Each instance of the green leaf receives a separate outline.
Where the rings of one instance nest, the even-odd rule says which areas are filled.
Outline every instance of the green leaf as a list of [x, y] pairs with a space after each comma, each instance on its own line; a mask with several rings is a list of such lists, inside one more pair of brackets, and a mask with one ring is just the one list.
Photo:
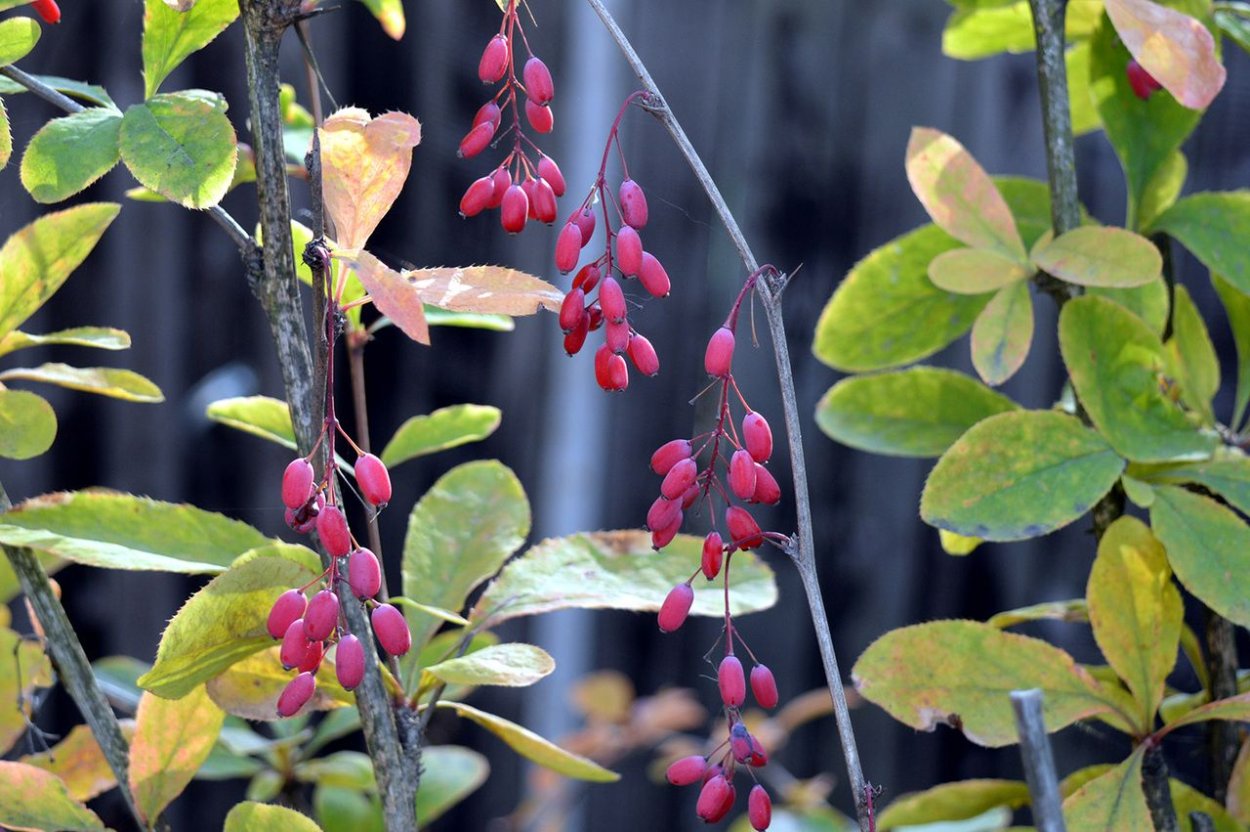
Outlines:
[[912, 189], [935, 223], [953, 237], [970, 246], [995, 250], [1006, 257], [1022, 263], [1027, 262], [1024, 248], [1009, 207], [986, 172], [959, 142], [942, 132], [929, 128], [913, 128], [906, 155], [907, 174]]
[[1033, 309], [1028, 282], [1019, 282], [1000, 289], [974, 322], [971, 343], [973, 364], [981, 378], [991, 386], [1001, 385], [1016, 373], [1028, 355], [1033, 335]]
[[210, 403], [206, 410], [207, 417], [212, 420], [292, 449], [297, 448], [288, 403], [265, 395], [224, 399]]
[[1144, 747], [1139, 746], [1124, 762], [1087, 782], [1063, 801], [1063, 812], [1068, 832], [1111, 832], [1115, 830], [1152, 830], [1153, 825], [1142, 787], [1141, 769]]
[[49, 121], [31, 139], [21, 163], [21, 182], [37, 203], [52, 203], [61, 201], [85, 189], [114, 167], [120, 159], [118, 143], [122, 116], [112, 109], [96, 107]]
[[123, 330], [106, 327], [77, 327], [43, 335], [29, 334], [16, 329], [0, 339], [0, 356], [30, 347], [59, 345], [78, 346], [110, 350], [128, 349], [131, 344], [130, 336]]
[[429, 414], [410, 418], [398, 428], [379, 456], [389, 468], [420, 456], [482, 440], [492, 434], [499, 426], [502, 412], [496, 407], [472, 404], [461, 404], [436, 410]]
[[1085, 294], [1106, 298], [1115, 302], [1141, 318], [1153, 333], [1161, 336], [1167, 324], [1169, 313], [1169, 290], [1162, 276], [1158, 277], [1143, 286], [1125, 289], [1094, 287], [1087, 287]]
[[40, 39], [41, 27], [34, 19], [27, 17], [13, 17], [0, 22], [0, 66], [7, 66], [21, 59], [31, 52]]
[[[479, 584], [496, 573], [512, 553], [519, 548], [530, 531], [530, 508], [521, 484], [510, 470], [496, 461], [480, 461], [457, 466], [438, 480], [413, 508], [410, 516], [402, 564], [404, 596], [453, 611], [462, 608], [469, 593]], [[406, 615], [416, 645], [423, 645], [441, 624], [439, 619], [421, 611], [407, 610]], [[416, 656], [410, 652], [404, 666], [411, 669]]]
[[1166, 354], [1159, 338], [1142, 320], [1114, 302], [1098, 297], [1079, 297], [1065, 304], [1059, 319], [1059, 337], [1061, 350], [1076, 392], [1095, 427], [1122, 456], [1138, 462], [1164, 461], [1208, 456], [1219, 442], [1214, 433], [1202, 430], [1165, 394], [1162, 383], [1167, 364]]
[[931, 260], [943, 252], [958, 248], [959, 243], [937, 227], [928, 224], [877, 248], [853, 267], [827, 303], [819, 319], [812, 349], [818, 359], [836, 369], [854, 373], [902, 366], [931, 355], [964, 334], [987, 303], [991, 296], [959, 296], [939, 290], [928, 278], [927, 269]]
[[285, 807], [248, 801], [237, 804], [232, 808], [226, 818], [223, 832], [321, 832], [320, 827], [305, 815]]
[[[478, 631], [470, 639], [466, 648], [463, 644], [466, 633], [458, 630], [449, 630], [438, 633], [421, 648], [417, 663], [419, 667], [428, 667], [459, 655], [470, 655], [476, 652], [499, 643], [498, 636], [488, 631]], [[447, 684], [438, 698], [451, 701], [464, 699], [474, 690], [472, 686]], [[425, 694], [435, 692], [427, 683], [433, 681], [432, 677], [421, 677], [420, 684], [428, 689], [422, 695], [423, 703], [431, 698]]]
[[990, 626], [1003, 629], [1027, 622], [1042, 620], [1054, 620], [1066, 622], [1088, 622], [1088, 605], [1084, 598], [1062, 601], [1046, 602], [997, 613], [985, 622]]
[[162, 635], [154, 667], [137, 681], [144, 689], [163, 697], [176, 698], [186, 695], [235, 663], [274, 644], [266, 629], [268, 611], [277, 597], [287, 590], [308, 583], [316, 574], [294, 561], [280, 556], [265, 556], [255, 558], [218, 576], [191, 597], [172, 619]]
[[0, 100], [0, 169], [4, 168], [11, 157], [12, 151], [12, 136], [10, 123], [7, 111], [2, 100]]
[[1165, 345], [1180, 386], [1181, 399], [1189, 408], [1202, 416], [1204, 423], [1210, 424], [1213, 420], [1212, 401], [1220, 385], [1220, 369], [1214, 346], [1201, 316], [1184, 285], [1177, 284], [1175, 288], [1172, 337]]
[[0, 339], [8, 335], [44, 304], [60, 287], [77, 266], [86, 258], [120, 210], [120, 206], [113, 203], [91, 203], [44, 215], [10, 237], [0, 249], [0, 272], [5, 278], [0, 285]]
[[299, 764], [295, 770], [296, 779], [302, 782], [308, 782], [343, 788], [353, 788], [361, 791], [376, 790], [377, 786], [371, 759], [366, 753], [355, 751], [338, 751], [320, 758], [311, 759]]
[[1227, 806], [1231, 815], [1244, 824], [1250, 819], [1250, 740], [1243, 742], [1233, 767], [1228, 786]]
[[994, 747], [1015, 744], [1017, 736], [1008, 692], [1036, 687], [1044, 692], [1044, 714], [1047, 731], [1053, 732], [1079, 720], [1108, 712], [1112, 709], [1098, 683], [1065, 652], [1040, 640], [1002, 631], [986, 624], [970, 621], [938, 621], [891, 630], [869, 646], [851, 671], [856, 687], [864, 697], [888, 711], [894, 718], [918, 730], [932, 730], [939, 723], [953, 724], [978, 745]]
[[[1026, 249], [1031, 249], [1041, 237], [1051, 231], [1052, 225], [1049, 188], [1046, 182], [1023, 177], [1003, 176], [994, 176], [992, 180], [1010, 208]], [[1081, 213], [1085, 219], [1085, 212], [1082, 206]]]
[[464, 312], [455, 312], [442, 309], [425, 303], [424, 312], [427, 323], [431, 326], [447, 326], [505, 332], [509, 332], [515, 329], [514, 319], [510, 315]]
[[35, 766], [23, 763], [0, 761], [0, 826], [11, 829], [56, 832], [81, 832], [87, 830], [104, 830], [105, 826], [94, 813], [71, 797], [65, 784], [53, 774]]
[[1217, 273], [1244, 294], [1250, 294], [1250, 254], [1242, 244], [1250, 232], [1250, 190], [1226, 192], [1208, 192], [1195, 194], [1182, 198], [1155, 220], [1151, 230], [1166, 232], [1177, 239], [1213, 273]]
[[142, 815], [151, 823], [186, 788], [216, 743], [225, 715], [208, 697], [201, 685], [181, 699], [171, 700], [148, 694], [141, 698], [136, 718], [135, 734], [130, 747], [130, 785], [137, 805]]
[[1175, 204], [1183, 188], [1188, 172], [1187, 160], [1184, 154], [1178, 150], [1170, 155], [1156, 171], [1143, 190], [1139, 207], [1138, 226], [1149, 229], [1161, 214]]
[[1245, 583], [1245, 576], [1250, 575], [1250, 529], [1231, 510], [1208, 498], [1174, 486], [1161, 485], [1155, 488], [1156, 498], [1150, 510], [1151, 522], [1156, 535], [1164, 544], [1172, 567], [1182, 584], [1209, 607], [1240, 626], [1250, 626], [1250, 594]]
[[1028, 4], [1021, 1], [994, 5], [982, 8], [958, 8], [953, 12], [944, 29], [942, 40], [942, 52], [948, 57], [960, 60], [977, 60], [1003, 52], [1018, 53], [1033, 51], [1035, 40]]
[[1211, 281], [1223, 305], [1230, 327], [1235, 345], [1238, 363], [1235, 403], [1232, 417], [1228, 425], [1235, 431], [1239, 431], [1244, 423], [1247, 406], [1250, 402], [1250, 297], [1243, 293], [1215, 272], [1210, 272]]
[[961, 820], [974, 817], [999, 806], [1006, 806], [1014, 809], [1029, 804], [1028, 787], [1024, 782], [998, 779], [972, 779], [944, 783], [921, 792], [905, 794], [893, 800], [876, 818], [877, 826], [882, 829], [892, 829], [899, 826]]
[[0, 381], [18, 380], [48, 383], [68, 388], [130, 401], [150, 403], [163, 401], [164, 397], [159, 388], [148, 379], [130, 370], [104, 367], [82, 368], [56, 363], [50, 363], [33, 368], [14, 368], [0, 372]]
[[1217, 720], [1240, 722], [1250, 721], [1250, 693], [1243, 693], [1232, 697], [1216, 700], [1192, 709], [1168, 724], [1167, 731], [1169, 732], [1177, 728], [1206, 721]]
[[1089, 87], [1090, 69], [1090, 46], [1087, 40], [1071, 46], [1065, 53], [1066, 74], [1068, 85], [1071, 120], [1074, 137], [1078, 137], [1101, 128], [1101, 122], [1091, 96]]
[[[375, 795], [365, 795], [355, 790], [329, 786], [318, 786], [314, 793], [313, 804], [315, 817], [325, 832], [385, 832], [380, 799]], [[428, 775], [423, 770], [422, 781]]]
[[55, 413], [48, 402], [36, 394], [26, 391], [4, 389], [0, 386], [0, 457], [23, 460], [41, 455], [51, 447], [57, 432], [57, 421]]
[[1087, 587], [1088, 609], [1094, 637], [1103, 655], [1127, 685], [1139, 705], [1138, 723], [1146, 732], [1154, 725], [1154, 716], [1163, 697], [1165, 680], [1176, 663], [1183, 612], [1180, 594], [1172, 583], [1166, 552], [1147, 526], [1136, 518], [1123, 516], [1109, 526], [1100, 541]]
[[928, 477], [921, 499], [921, 517], [929, 524], [962, 534], [994, 541], [1018, 540], [1043, 535], [1081, 518], [1114, 484], [1125, 464], [1098, 434], [1084, 426], [1074, 417], [1055, 411], [1018, 411], [994, 415], [976, 424], [943, 455]]
[[361, 0], [378, 21], [386, 34], [394, 40], [401, 39], [405, 31], [406, 23], [401, 0]]
[[201, 91], [187, 91], [154, 96], [127, 109], [121, 126], [120, 147], [122, 160], [142, 185], [187, 208], [200, 209], [216, 205], [226, 193], [232, 180], [237, 160], [236, 134], [225, 113], [224, 98]]
[[1222, 8], [1216, 8], [1213, 16], [1216, 27], [1225, 35], [1235, 42], [1242, 50], [1250, 52], [1250, 20], [1246, 15], [1250, 10], [1244, 2], [1226, 2], [1221, 4]]
[[1240, 452], [1229, 449], [1221, 449], [1214, 458], [1198, 462], [1152, 468], [1141, 468], [1137, 472], [1138, 476], [1148, 482], [1169, 484], [1194, 483], [1204, 486], [1217, 493], [1244, 514], [1250, 514], [1250, 459]]
[[1185, 821], [1190, 821], [1190, 813], [1195, 811], [1204, 813], [1212, 820], [1215, 832], [1243, 832], [1244, 828], [1221, 804], [1176, 779], [1172, 778], [1169, 783], [1173, 805], [1178, 818], [1183, 819], [1182, 828], [1195, 829], [1191, 822], [1186, 826]]
[[497, 715], [485, 712], [463, 703], [440, 701], [437, 706], [453, 710], [460, 716], [475, 722], [501, 738], [506, 744], [523, 757], [555, 772], [571, 778], [592, 782], [614, 782], [620, 779], [619, 775], [584, 757], [565, 750], [527, 729]]
[[970, 427], [986, 417], [1018, 408], [1014, 402], [962, 373], [940, 368], [916, 367], [906, 370], [843, 379], [828, 391], [817, 406], [816, 421], [820, 428], [834, 440], [858, 449], [887, 455], [929, 457], [940, 455]]
[[[116, 105], [103, 87], [57, 76], [43, 75], [33, 75], [33, 77], [55, 90], [85, 103], [89, 106], [99, 106], [117, 109]], [[28, 88], [5, 77], [0, 77], [0, 94], [12, 95], [29, 92]]]
[[418, 602], [403, 596], [391, 596], [388, 602], [393, 605], [405, 607], [429, 614], [441, 620], [461, 627], [468, 626], [469, 621], [459, 614], [443, 608]]
[[995, 291], [1011, 284], [1028, 279], [1032, 274], [1030, 268], [991, 249], [959, 248], [940, 254], [929, 263], [928, 273], [932, 282], [940, 288], [951, 293], [974, 295]]
[[181, 12], [172, 8], [163, 0], [146, 0], [142, 45], [143, 71], [145, 83], [144, 98], [151, 98], [156, 92], [163, 80], [186, 58], [212, 41], [238, 17], [239, 7], [236, 0], [200, 0], [192, 8]]
[[33, 548], [78, 563], [112, 569], [167, 571], [191, 574], [222, 572], [240, 554], [273, 542], [251, 526], [189, 505], [161, 502], [128, 494], [100, 491], [54, 493], [27, 500], [0, 516], [0, 543]]
[[422, 750], [423, 772], [416, 800], [417, 816], [423, 826], [428, 825], [480, 787], [489, 774], [490, 767], [486, 758], [475, 751], [457, 746], [427, 746]]
[[1111, 22], [1104, 17], [1091, 41], [1090, 74], [1090, 91], [1107, 135], [1125, 171], [1128, 190], [1128, 228], [1141, 228], [1142, 204], [1149, 186], [1198, 123], [1201, 113], [1183, 107], [1170, 95], [1157, 93], [1144, 102], [1133, 93], [1125, 71], [1130, 55], [1119, 39]]
[[546, 651], [534, 645], [518, 643], [507, 643], [488, 647], [465, 656], [449, 659], [424, 669], [429, 674], [446, 683], [476, 686], [485, 685], [523, 687], [534, 684], [555, 670], [555, 661]]
[[1161, 275], [1162, 259], [1158, 250], [1148, 239], [1121, 228], [1097, 226], [1084, 226], [1072, 230], [1042, 245], [1033, 251], [1031, 257], [1038, 268], [1065, 281], [1085, 286], [1124, 288], [1144, 285]]
[[[620, 609], [648, 612], [658, 611], [666, 594], [676, 584], [687, 580], [700, 555], [703, 538], [679, 534], [662, 553], [653, 552], [647, 532], [629, 530], [575, 534], [567, 537], [546, 539], [527, 550], [523, 557], [512, 560], [490, 584], [475, 605], [470, 618], [477, 623], [489, 622], [492, 626], [509, 619], [564, 609]], [[772, 607], [778, 597], [772, 570], [752, 552], [741, 551], [734, 554], [730, 613], [736, 616]], [[711, 582], [697, 581], [692, 615], [724, 615], [723, 577]]]

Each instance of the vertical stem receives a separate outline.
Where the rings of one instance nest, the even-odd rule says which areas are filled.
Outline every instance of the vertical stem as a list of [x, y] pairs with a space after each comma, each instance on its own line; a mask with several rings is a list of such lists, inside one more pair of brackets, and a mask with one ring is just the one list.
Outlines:
[[1043, 696], [1039, 689], [1010, 692], [1021, 751], [1022, 759], [1031, 799], [1033, 819], [1038, 832], [1065, 832], [1066, 827], [1063, 819], [1060, 792], [1052, 750], [1044, 723], [1042, 706]]
[[1067, 0], [1030, 0], [1037, 43], [1036, 56], [1038, 77], [1043, 109], [1043, 125], [1050, 190], [1052, 198], [1051, 211], [1056, 237], [1081, 225], [1074, 154], [1074, 144], [1066, 74], [1064, 25]]
[[1151, 744], [1145, 752], [1142, 765], [1143, 789], [1150, 812], [1154, 832], [1179, 832], [1180, 828], [1171, 795], [1168, 768], [1159, 744]]
[[[1207, 649], [1207, 666], [1211, 681], [1210, 698], [1214, 700], [1237, 695], [1237, 652], [1232, 622], [1208, 608], [1205, 636]], [[1208, 742], [1212, 798], [1222, 804], [1226, 801], [1229, 782], [1239, 750], [1239, 737], [1236, 723], [1213, 719], [1208, 726]]]

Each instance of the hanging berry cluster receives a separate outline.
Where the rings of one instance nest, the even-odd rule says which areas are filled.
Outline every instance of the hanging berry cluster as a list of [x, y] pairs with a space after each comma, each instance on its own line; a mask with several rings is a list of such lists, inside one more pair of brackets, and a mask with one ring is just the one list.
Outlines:
[[[522, 126], [520, 95], [524, 95], [525, 119], [536, 133], [547, 134], [553, 129], [554, 117], [550, 104], [554, 97], [554, 87], [551, 74], [544, 62], [532, 53], [519, 18], [517, 0], [510, 0], [499, 31], [487, 44], [479, 61], [478, 74], [483, 84], [502, 84], [493, 96], [479, 108], [468, 132], [460, 142], [458, 153], [462, 158], [473, 158], [511, 131], [513, 139], [511, 150], [495, 170], [473, 182], [462, 197], [459, 208], [462, 217], [472, 217], [485, 210], [499, 208], [502, 227], [509, 233], [519, 233], [531, 218], [551, 225], [557, 217], [556, 199], [564, 194], [566, 185], [559, 167], [526, 135]], [[518, 79], [515, 50], [518, 36], [528, 56]], [[500, 134], [505, 111], [510, 115], [512, 125]], [[532, 162], [530, 152], [537, 158]]]
[[[647, 522], [655, 549], [666, 547], [678, 533], [686, 513], [697, 504], [706, 504], [714, 528], [704, 537], [700, 566], [688, 580], [672, 588], [662, 604], [657, 621], [662, 632], [673, 632], [683, 625], [694, 599], [693, 580], [701, 573], [709, 581], [724, 571], [724, 655], [717, 668], [718, 687], [727, 718], [728, 736], [712, 753], [679, 759], [668, 768], [667, 779], [676, 786], [703, 783], [695, 811], [702, 820], [713, 823], [725, 817], [735, 804], [734, 776], [739, 766], [750, 774], [767, 763], [767, 753], [742, 721], [740, 710], [746, 701], [747, 675], [735, 648], [742, 647], [751, 659], [750, 688], [757, 704], [770, 710], [779, 700], [775, 679], [768, 667], [758, 661], [733, 622], [729, 607], [730, 567], [735, 551], [758, 548], [766, 539], [784, 545], [786, 536], [762, 530], [748, 509], [733, 502], [776, 504], [781, 496], [777, 481], [765, 466], [773, 451], [772, 431], [764, 417], [750, 408], [734, 380], [732, 370], [736, 326], [742, 304], [761, 274], [776, 271], [767, 265], [749, 277], [724, 324], [710, 337], [705, 354], [705, 369], [719, 387], [719, 409], [714, 430], [691, 439], [679, 438], [663, 444], [651, 457], [652, 470], [663, 477], [660, 495], [648, 511]], [[748, 818], [755, 830], [767, 830], [771, 817], [771, 800], [765, 788], [756, 782], [748, 796]], [[735, 431], [731, 403], [736, 399], [745, 411], [739, 433]], [[724, 504], [725, 537], [716, 529], [716, 504]], [[700, 469], [698, 460], [706, 455], [706, 466]]]
[[[559, 313], [559, 323], [565, 335], [563, 348], [571, 356], [581, 351], [590, 332], [604, 328], [606, 341], [594, 353], [595, 380], [607, 392], [625, 391], [630, 377], [625, 355], [643, 375], [654, 376], [659, 370], [659, 359], [651, 342], [634, 329], [628, 319], [628, 301], [613, 269], [625, 280], [636, 278], [649, 295], [659, 298], [668, 296], [672, 282], [660, 261], [643, 247], [640, 232], [647, 224], [649, 211], [644, 191], [630, 176], [619, 138], [619, 125], [630, 104], [649, 95], [641, 90], [627, 97], [610, 129], [597, 178], [585, 199], [569, 217], [557, 238], [555, 261], [559, 271], [566, 274], [577, 268], [583, 248], [588, 244], [595, 230], [595, 205], [600, 205], [606, 233], [603, 253], [578, 269]], [[614, 143], [620, 157], [623, 178], [614, 194], [606, 185], [607, 161]], [[612, 206], [619, 221], [614, 225], [608, 206]]]
[[[290, 461], [282, 476], [281, 493], [287, 523], [293, 530], [305, 534], [315, 530], [331, 561], [326, 570], [309, 584], [285, 591], [272, 605], [266, 627], [272, 638], [281, 640], [280, 660], [285, 669], [298, 671], [278, 698], [277, 711], [280, 718], [294, 715], [309, 701], [316, 689], [315, 675], [330, 645], [337, 644], [334, 661], [337, 681], [350, 692], [362, 682], [365, 671], [365, 650], [356, 634], [350, 632], [335, 589], [344, 572], [353, 596], [371, 608], [372, 630], [384, 652], [394, 656], [404, 655], [411, 648], [411, 634], [402, 613], [392, 605], [374, 600], [382, 585], [381, 563], [371, 550], [360, 546], [351, 532], [338, 498], [335, 438], [341, 434], [358, 454], [353, 468], [358, 494], [374, 513], [390, 502], [392, 488], [387, 468], [377, 456], [363, 451], [340, 426], [334, 412], [334, 344], [340, 318], [341, 285], [327, 301], [326, 413], [321, 434], [309, 455]], [[326, 445], [327, 472], [318, 482], [310, 459], [324, 441]], [[307, 601], [306, 592], [315, 585], [322, 587]]]

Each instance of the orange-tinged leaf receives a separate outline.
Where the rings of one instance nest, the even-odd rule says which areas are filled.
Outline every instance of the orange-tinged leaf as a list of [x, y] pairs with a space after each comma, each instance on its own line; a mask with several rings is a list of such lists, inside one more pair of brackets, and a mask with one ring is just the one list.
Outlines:
[[71, 797], [64, 783], [54, 775], [38, 767], [19, 762], [0, 762], [0, 827], [17, 832], [62, 832], [78, 832], [82, 830], [104, 830], [104, 825], [94, 813]]
[[930, 262], [928, 272], [931, 281], [940, 288], [946, 291], [959, 294], [972, 295], [991, 292], [1030, 277], [1033, 271], [1024, 265], [991, 249], [960, 248], [941, 253]]
[[957, 140], [939, 130], [918, 127], [913, 129], [906, 154], [906, 170], [912, 189], [935, 223], [953, 237], [972, 247], [991, 249], [1022, 263], [1027, 263], [1024, 247], [1010, 208], [986, 172]]
[[[22, 757], [20, 761], [45, 770], [59, 777], [67, 786], [70, 796], [76, 800], [85, 802], [115, 787], [117, 783], [115, 775], [88, 726], [82, 723], [74, 727], [67, 736], [51, 749], [41, 753]], [[128, 740], [133, 734], [134, 721], [126, 720], [122, 725], [124, 735]]]
[[140, 701], [136, 717], [136, 730], [130, 753], [130, 784], [138, 808], [147, 820], [152, 821], [185, 789], [216, 743], [225, 715], [200, 686], [182, 699], [170, 700], [145, 692]]
[[1017, 372], [1029, 353], [1034, 329], [1033, 309], [1028, 282], [1022, 281], [1008, 285], [999, 291], [975, 320], [971, 337], [971, 351], [973, 363], [979, 375], [990, 387], [1001, 385]]
[[[229, 714], [251, 720], [271, 720], [277, 717], [277, 701], [282, 691], [294, 676], [294, 672], [283, 670], [278, 657], [279, 647], [272, 647], [235, 663], [227, 670], [207, 682], [206, 687], [209, 697]], [[336, 708], [355, 703], [354, 695], [344, 690], [336, 680], [333, 662], [326, 658], [322, 663], [316, 675], [317, 687], [305, 712]]]
[[449, 311], [500, 314], [519, 316], [534, 314], [542, 307], [557, 313], [565, 295], [553, 285], [530, 274], [501, 266], [471, 266], [429, 268], [403, 272], [403, 276], [417, 291], [424, 302]]
[[407, 282], [402, 274], [388, 267], [366, 251], [360, 250], [351, 256], [355, 273], [370, 295], [373, 303], [379, 312], [385, 315], [408, 336], [419, 343], [429, 345], [429, 328], [425, 316], [422, 298], [412, 285]]
[[1220, 720], [1241, 722], [1250, 721], [1250, 693], [1243, 693], [1235, 696], [1211, 702], [1191, 710], [1167, 725], [1166, 730], [1168, 732], [1180, 727], [1210, 720]]
[[8, 750], [27, 730], [31, 716], [30, 697], [36, 687], [48, 687], [53, 683], [52, 666], [38, 641], [22, 639], [13, 629], [1, 628], [0, 633], [0, 755]]
[[325, 122], [320, 132], [325, 201], [340, 243], [347, 248], [362, 248], [375, 228], [391, 207], [406, 181], [411, 165], [412, 149], [421, 141], [421, 125], [417, 119], [404, 113], [393, 112], [371, 119], [366, 111], [348, 107], [333, 114]]
[[1216, 56], [1214, 37], [1202, 23], [1186, 14], [1147, 0], [1105, 0], [1106, 10], [1120, 38], [1135, 59], [1183, 106], [1196, 110], [1206, 108], [1222, 88], [1227, 72]]

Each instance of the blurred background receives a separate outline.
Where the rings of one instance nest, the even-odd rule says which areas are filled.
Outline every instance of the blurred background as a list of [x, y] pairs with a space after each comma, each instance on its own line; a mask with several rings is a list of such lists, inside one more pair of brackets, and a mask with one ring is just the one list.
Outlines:
[[[912, 125], [935, 126], [956, 136], [990, 172], [1046, 177], [1032, 54], [962, 64], [941, 55], [941, 31], [951, 8], [939, 0], [608, 2], [698, 148], [761, 259], [798, 273], [784, 299], [801, 409], [824, 594], [844, 674], [871, 641], [892, 627], [943, 617], [985, 618], [1001, 609], [1080, 596], [1094, 549], [1085, 520], [1039, 541], [983, 547], [967, 558], [947, 557], [916, 512], [928, 461], [875, 457], [835, 445], [810, 420], [817, 400], [840, 376], [811, 357], [810, 344], [818, 313], [849, 267], [873, 248], [926, 220], [902, 172], [904, 150]], [[646, 190], [652, 212], [645, 239], [673, 277], [673, 294], [630, 315], [661, 354], [662, 373], [611, 396], [594, 385], [590, 351], [566, 359], [553, 314], [518, 319], [511, 334], [438, 327], [427, 349], [386, 328], [366, 352], [372, 435], [384, 439], [407, 417], [463, 401], [501, 407], [503, 425], [487, 441], [407, 463], [395, 473], [395, 496], [381, 523], [389, 577], [395, 583], [407, 510], [442, 473], [471, 458], [498, 458], [519, 475], [533, 504], [534, 540], [580, 530], [640, 527], [659, 486], [646, 461], [658, 444], [707, 429], [707, 413], [688, 402], [704, 386], [701, 353], [747, 275], [664, 129], [638, 109], [626, 115], [620, 136], [633, 176]], [[243, 278], [236, 250], [212, 221], [171, 206], [129, 202], [121, 194], [135, 183], [118, 167], [86, 195], [127, 204], [97, 250], [32, 324], [37, 333], [86, 323], [122, 327], [134, 336], [132, 351], [89, 358], [135, 369], [157, 382], [168, 400], [152, 407], [48, 389], [61, 425], [52, 453], [31, 462], [0, 462], [0, 478], [15, 501], [48, 491], [103, 486], [222, 511], [274, 534], [286, 534], [276, 490], [286, 451], [205, 420], [204, 405], [220, 397], [283, 393], [266, 323]], [[501, 151], [460, 161], [456, 146], [487, 93], [475, 75], [480, 50], [499, 26], [492, 0], [406, 2], [407, 34], [392, 42], [360, 3], [349, 2], [312, 22], [314, 48], [338, 104], [413, 113], [425, 128], [407, 187], [369, 247], [392, 265], [505, 264], [567, 286], [550, 265], [556, 230], [533, 224], [518, 238], [504, 235], [493, 212], [463, 221], [456, 206], [468, 183], [492, 169]], [[662, 637], [651, 614], [567, 613], [513, 624], [504, 635], [544, 645], [558, 660], [558, 672], [527, 691], [480, 691], [475, 702], [557, 739], [583, 726], [572, 691], [590, 671], [617, 670], [642, 697], [679, 687], [708, 709], [717, 701], [705, 655], [720, 627], [707, 620]], [[517, 756], [476, 726], [434, 720], [431, 741], [468, 745], [490, 757], [492, 776], [476, 795], [433, 825], [435, 829], [695, 830], [694, 792], [657, 784], [649, 751], [631, 753], [614, 764], [624, 777], [614, 785], [573, 788], [556, 808], [528, 827], [501, 820], [544, 784]], [[540, 143], [559, 163], [569, 184], [562, 215], [590, 188], [612, 117], [636, 81], [588, 5], [533, 0], [529, 42], [556, 77], [555, 130]], [[151, 661], [164, 623], [202, 580], [70, 567], [60, 574], [66, 605], [91, 657], [125, 654]], [[866, 703], [853, 711], [866, 777], [883, 789], [879, 802], [953, 778], [1021, 776], [1016, 751], [978, 749], [949, 728], [918, 735]], [[64, 23], [46, 34], [24, 69], [103, 84], [122, 107], [140, 100], [141, 1], [64, 2]], [[1250, 93], [1245, 55], [1228, 45], [1229, 81], [1188, 146], [1189, 190], [1238, 188], [1250, 181]], [[753, 648], [775, 670], [784, 702], [824, 682], [798, 577], [779, 554], [767, 551], [781, 590], [776, 608], [740, 621]], [[241, 29], [236, 25], [177, 71], [165, 88], [199, 87], [224, 92], [240, 139], [249, 141]], [[833, 806], [852, 811], [832, 719], [822, 717], [799, 728], [774, 760], [795, 778], [828, 777]], [[1077, 141], [1081, 198], [1100, 221], [1123, 222], [1124, 180], [1108, 143], [1098, 132]], [[1033, 408], [1056, 399], [1064, 375], [1054, 342], [1054, 308], [1041, 297], [1034, 350], [1005, 391]], [[246, 784], [235, 781], [194, 784], [169, 815], [175, 829], [216, 829]], [[744, 394], [782, 434], [777, 384], [761, 314], [759, 350], [740, 350], [736, 370]], [[1121, 738], [1097, 729], [1070, 729], [1055, 738], [1060, 771], [1122, 756]], [[1230, 334], [1202, 269], [1181, 259], [1177, 270], [1207, 318], [1228, 379], [1235, 370]], [[0, 175], [0, 228], [6, 236], [40, 213], [10, 165]], [[54, 113], [30, 95], [7, 100], [17, 148]], [[1091, 662], [1097, 657], [1086, 626], [1056, 624], [1027, 628]], [[39, 725], [58, 735], [81, 719], [59, 693], [41, 711]], [[249, 228], [255, 221], [254, 189], [246, 185], [228, 196], [225, 207]], [[793, 531], [793, 499], [787, 492], [780, 506], [759, 514], [767, 529]], [[284, 76], [309, 101], [297, 42], [289, 35]], [[1172, 760], [1180, 775], [1201, 784], [1202, 743], [1196, 734], [1190, 754]], [[970, 372], [966, 337], [932, 360]], [[779, 452], [771, 469], [788, 492], [788, 457]], [[307, 206], [305, 183], [291, 182], [296, 205]], [[65, 359], [65, 348], [53, 356], [22, 354], [23, 362]], [[1217, 415], [1231, 408], [1231, 385], [1216, 402]]]

